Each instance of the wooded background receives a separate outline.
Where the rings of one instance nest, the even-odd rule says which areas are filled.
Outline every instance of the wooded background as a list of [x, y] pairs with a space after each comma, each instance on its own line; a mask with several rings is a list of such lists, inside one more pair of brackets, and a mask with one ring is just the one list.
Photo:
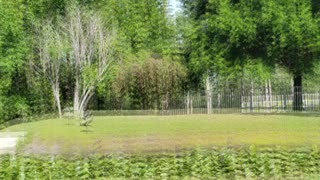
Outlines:
[[[292, 96], [293, 110], [304, 110], [303, 92], [319, 92], [320, 72], [320, 3], [316, 0], [182, 0], [182, 9], [174, 16], [170, 15], [167, 0], [4, 0], [0, 0], [0, 122], [36, 115], [55, 113], [62, 115], [64, 109], [72, 108], [76, 115], [88, 109], [95, 110], [108, 110], [131, 109], [135, 110], [168, 109], [172, 100], [179, 101], [186, 98], [188, 94], [197, 92], [206, 97], [211, 97], [218, 92], [233, 90], [239, 92], [258, 91], [268, 96], [277, 95], [285, 90]], [[208, 102], [207, 107], [214, 106], [213, 102]], [[217, 97], [212, 100], [216, 102]]]

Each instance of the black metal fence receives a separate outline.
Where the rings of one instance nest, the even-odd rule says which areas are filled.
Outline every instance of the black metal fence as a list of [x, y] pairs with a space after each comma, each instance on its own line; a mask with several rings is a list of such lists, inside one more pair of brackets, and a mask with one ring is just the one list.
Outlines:
[[290, 89], [273, 91], [266, 89], [254, 89], [247, 88], [246, 90], [236, 89], [210, 90], [211, 91], [185, 92], [184, 94], [171, 98], [167, 98], [160, 102], [160, 105], [155, 108], [143, 109], [131, 109], [127, 108], [119, 109], [113, 109], [94, 111], [95, 115], [172, 115], [195, 114], [233, 113], [276, 113], [299, 112], [320, 112], [320, 91], [305, 91], [300, 87]]

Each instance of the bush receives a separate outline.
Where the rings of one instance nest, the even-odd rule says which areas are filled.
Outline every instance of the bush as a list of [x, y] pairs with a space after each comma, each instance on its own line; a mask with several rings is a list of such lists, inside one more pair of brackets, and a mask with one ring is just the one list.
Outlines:
[[149, 178], [163, 179], [168, 178], [172, 179], [191, 178], [195, 178], [206, 179], [210, 178], [227, 179], [275, 178], [279, 179], [284, 178], [320, 178], [320, 153], [317, 148], [310, 150], [283, 150], [279, 149], [273, 150], [256, 151], [254, 147], [249, 149], [230, 149], [196, 150], [179, 154], [145, 155], [102, 156], [80, 157], [62, 157], [52, 156], [42, 157], [4, 156], [0, 157], [0, 179], [30, 179], [98, 179], [103, 177], [110, 178], [151, 179]]
[[1, 124], [9, 120], [15, 119], [18, 118], [26, 118], [30, 113], [29, 107], [27, 104], [25, 99], [19, 96], [3, 97], [4, 96], [0, 97], [0, 124]]
[[112, 90], [116, 96], [116, 102], [118, 102], [118, 107], [114, 107], [117, 109], [167, 109], [171, 99], [179, 98], [183, 91], [183, 86], [186, 79], [186, 71], [183, 65], [177, 62], [172, 61], [159, 57], [146, 56], [141, 61], [125, 64], [118, 72], [112, 85]]

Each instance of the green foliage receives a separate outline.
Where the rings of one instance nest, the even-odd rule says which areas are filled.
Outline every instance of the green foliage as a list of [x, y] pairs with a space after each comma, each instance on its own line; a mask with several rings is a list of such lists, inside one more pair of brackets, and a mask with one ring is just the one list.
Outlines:
[[25, 4], [29, 9], [30, 13], [28, 18], [32, 19], [34, 20], [38, 18], [41, 19], [45, 19], [50, 17], [53, 18], [57, 15], [64, 15], [66, 10], [65, 8], [67, 4], [66, 2], [68, 1], [64, 0], [25, 0]]
[[[15, 118], [21, 117], [21, 113], [15, 108], [15, 104], [23, 104], [28, 114], [40, 114], [52, 112], [54, 109], [54, 102], [50, 85], [46, 81], [45, 76], [40, 73], [35, 73], [42, 64], [49, 66], [45, 63], [41, 63], [40, 59], [38, 46], [43, 47], [39, 38], [45, 33], [39, 33], [39, 29], [45, 30], [47, 35], [45, 44], [48, 48], [48, 53], [57, 65], [63, 55], [65, 57], [71, 54], [70, 47], [66, 47], [67, 42], [57, 43], [58, 40], [65, 39], [55, 29], [59, 29], [68, 30], [58, 26], [61, 20], [66, 18], [68, 7], [76, 4], [89, 11], [101, 15], [105, 26], [114, 32], [117, 32], [118, 36], [114, 43], [117, 48], [112, 53], [118, 59], [125, 59], [128, 57], [136, 56], [136, 52], [146, 51], [159, 54], [169, 59], [177, 59], [177, 50], [175, 37], [177, 32], [174, 28], [174, 24], [167, 16], [167, 0], [146, 1], [146, 0], [133, 2], [126, 0], [115, 1], [83, 0], [74, 0], [70, 1], [62, 0], [22, 0], [14, 1], [0, 0], [0, 87], [1, 107], [9, 107], [0, 109], [0, 118], [2, 122]], [[67, 58], [64, 65], [61, 64], [61, 75], [59, 81], [61, 85], [61, 96], [62, 106], [71, 103], [74, 84], [72, 76], [74, 75], [71, 63], [72, 58]], [[84, 81], [82, 85], [89, 86], [98, 82], [94, 75], [98, 73], [98, 64], [82, 68]], [[97, 91], [105, 93], [105, 89], [112, 89], [104, 86], [110, 86], [112, 80], [116, 78], [116, 73], [111, 72], [104, 83], [98, 83], [99, 87]], [[68, 54], [59, 54], [60, 51], [68, 52]], [[109, 92], [114, 94], [118, 92]], [[104, 94], [101, 96], [108, 96]]]
[[[211, 75], [220, 83], [222, 88], [239, 88], [240, 80], [243, 86], [248, 86], [250, 82], [255, 82], [255, 87], [264, 85], [267, 79], [274, 79], [272, 87], [279, 86], [286, 84], [285, 88], [290, 88], [291, 84], [290, 76], [304, 76], [304, 87], [318, 88], [318, 69], [320, 42], [320, 23], [319, 2], [315, 0], [305, 1], [291, 0], [182, 0], [186, 13], [178, 15], [176, 20], [170, 18], [167, 13], [169, 0], [29, 0], [0, 0], [0, 107], [0, 121], [5, 121], [22, 116], [22, 114], [47, 113], [53, 111], [54, 103], [51, 88], [41, 75], [31, 73], [35, 65], [40, 66], [38, 52], [35, 48], [39, 43], [35, 24], [45, 27], [43, 22], [49, 21], [55, 25], [68, 14], [68, 6], [77, 4], [85, 9], [99, 14], [107, 27], [118, 35], [114, 43], [114, 58], [121, 60], [118, 66], [113, 66], [103, 83], [96, 83], [95, 76], [98, 72], [96, 64], [83, 68], [83, 84], [87, 86], [94, 84], [99, 87], [96, 91], [100, 93], [97, 101], [109, 99], [117, 104], [117, 108], [131, 105], [135, 108], [147, 107], [152, 108], [159, 107], [164, 100], [164, 95], [170, 91], [169, 98], [182, 89], [198, 88], [204, 75]], [[65, 64], [61, 66], [61, 79], [60, 77], [62, 106], [71, 103], [74, 85], [73, 78], [73, 69], [70, 65], [71, 59], [67, 58]], [[56, 42], [58, 37], [53, 35], [48, 45], [51, 57], [59, 57], [58, 50], [63, 50], [70, 54], [70, 47], [64, 46], [69, 42], [63, 42], [60, 47]], [[184, 82], [188, 82], [188, 87], [183, 83], [175, 81], [169, 78], [168, 82], [155, 78], [155, 73], [163, 73], [162, 79], [168, 78], [170, 71], [181, 75]], [[157, 54], [154, 61], [145, 64], [139, 54], [144, 52], [151, 54]], [[171, 70], [160, 68], [157, 72], [154, 62], [164, 58], [167, 63], [160, 63], [163, 67], [170, 66]], [[132, 82], [127, 81], [125, 72], [121, 75], [120, 70], [135, 74]], [[171, 81], [177, 83], [169, 89], [168, 85]], [[185, 64], [181, 65], [175, 62], [183, 59]], [[150, 104], [149, 99], [156, 99], [157, 103]], [[290, 80], [282, 80], [278, 77], [285, 77]], [[127, 83], [131, 88], [123, 88]], [[316, 73], [310, 73], [313, 67]], [[34, 60], [35, 64], [27, 63]], [[131, 61], [130, 65], [125, 63]], [[92, 102], [91, 107], [95, 106]]]
[[19, 118], [23, 118], [28, 117], [26, 116], [30, 114], [29, 107], [27, 104], [25, 99], [21, 97], [17, 96], [12, 96], [14, 97], [4, 98], [0, 97], [0, 102], [1, 100], [0, 107], [1, 105], [0, 113], [0, 117], [2, 117], [4, 119]]
[[305, 84], [305, 88], [306, 86], [309, 90], [309, 88], [313, 90], [319, 90], [317, 89], [320, 82], [320, 61], [319, 61], [315, 63], [313, 68], [312, 73], [310, 73], [305, 76], [305, 81], [304, 79]]
[[[319, 36], [320, 32], [319, 19], [318, 15], [313, 15], [311, 1], [306, 1], [286, 0], [282, 1], [272, 0], [244, 0], [240, 1], [228, 0], [198, 0], [196, 1], [184, 0], [187, 16], [192, 19], [193, 29], [194, 33], [186, 37], [188, 50], [186, 53], [190, 59], [189, 66], [197, 73], [205, 73], [209, 70], [217, 74], [224, 76], [233, 75], [230, 72], [239, 70], [233, 66], [239, 66], [243, 67], [249, 62], [257, 61], [262, 63], [271, 67], [280, 66], [296, 76], [300, 76], [309, 73], [313, 66], [313, 62], [318, 61], [319, 49]], [[262, 71], [258, 76], [264, 76]]]
[[170, 54], [174, 48], [175, 42], [175, 32], [173, 23], [169, 21], [167, 16], [166, 11], [167, 0], [155, 0], [151, 1], [147, 0], [137, 0], [133, 1], [129, 0], [112, 0], [110, 1], [104, 1], [99, 4], [102, 8], [102, 12], [104, 13], [104, 17], [110, 18], [107, 23], [111, 23], [117, 28], [120, 39], [119, 45], [122, 51], [127, 51], [127, 47], [134, 53], [138, 52], [142, 50], [149, 50], [152, 52], [163, 54]]
[[89, 87], [94, 86], [97, 82], [96, 83], [97, 79], [96, 78], [98, 74], [98, 68], [96, 64], [94, 64], [90, 66], [85, 66], [83, 69], [82, 78], [84, 79], [83, 82], [85, 87]]
[[121, 69], [116, 76], [113, 83], [113, 92], [115, 92], [118, 100], [117, 101], [121, 103], [121, 107], [123, 107], [126, 100], [133, 109], [145, 109], [164, 108], [171, 98], [176, 98], [183, 90], [183, 84], [185, 80], [186, 75], [186, 71], [184, 67], [178, 62], [174, 62], [167, 59], [163, 59], [156, 54], [152, 55], [147, 55], [139, 57], [135, 60], [126, 64], [127, 65], [122, 65]]
[[313, 65], [313, 64], [317, 59], [315, 55], [319, 53], [319, 45], [315, 50], [313, 46], [320, 40], [318, 38], [320, 31], [318, 23], [319, 19], [313, 17], [311, 9], [311, 5], [310, 1], [297, 2], [299, 1], [286, 0], [288, 1], [263, 1], [262, 5], [260, 26], [265, 30], [260, 36], [267, 43], [267, 55], [271, 63], [276, 63], [285, 67], [292, 73], [295, 74], [308, 73]]
[[269, 179], [314, 178], [319, 178], [320, 172], [320, 155], [317, 146], [310, 150], [302, 150], [298, 149], [294, 150], [270, 149], [259, 151], [253, 147], [240, 149], [229, 149], [197, 150], [178, 154], [130, 155], [97, 156], [83, 157], [70, 157], [68, 158], [56, 156], [51, 157], [3, 156], [0, 157], [0, 178], [3, 179], [70, 179], [86, 179], [113, 178], [148, 179], [153, 178], [168, 179], [193, 178], [206, 179], [210, 178], [227, 179]]
[[24, 16], [23, 12], [25, 11], [24, 6], [22, 6], [22, 1], [12, 1], [0, 0], [0, 108], [0, 123], [5, 120], [15, 118], [26, 114], [28, 108], [24, 98], [20, 96], [23, 93], [15, 91], [15, 76], [22, 71], [22, 67], [24, 63], [23, 59], [27, 49], [25, 39], [24, 24], [23, 20]]
[[41, 115], [53, 112], [54, 108], [54, 100], [51, 87], [47, 80], [37, 74], [33, 74], [30, 72], [26, 72], [26, 75], [31, 79], [28, 79], [28, 85], [29, 83], [28, 92], [25, 96], [27, 104], [29, 105], [30, 112], [34, 115]]

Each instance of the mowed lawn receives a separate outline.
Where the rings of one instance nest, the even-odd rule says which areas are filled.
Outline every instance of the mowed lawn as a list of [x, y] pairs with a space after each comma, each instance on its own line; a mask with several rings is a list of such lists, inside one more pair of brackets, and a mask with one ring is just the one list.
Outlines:
[[27, 131], [28, 135], [24, 144], [20, 149], [27, 153], [46, 153], [50, 154], [63, 153], [122, 153], [171, 152], [176, 152], [186, 149], [219, 147], [223, 146], [236, 147], [255, 145], [259, 147], [277, 146], [286, 147], [303, 147], [307, 146], [320, 145], [320, 117], [313, 115], [253, 115], [231, 114], [227, 115], [223, 114], [218, 115], [215, 114], [211, 115], [167, 116], [114, 116], [94, 117], [94, 121], [88, 129], [79, 126], [79, 121], [62, 119], [52, 119], [29, 123], [12, 126], [1, 131]]

